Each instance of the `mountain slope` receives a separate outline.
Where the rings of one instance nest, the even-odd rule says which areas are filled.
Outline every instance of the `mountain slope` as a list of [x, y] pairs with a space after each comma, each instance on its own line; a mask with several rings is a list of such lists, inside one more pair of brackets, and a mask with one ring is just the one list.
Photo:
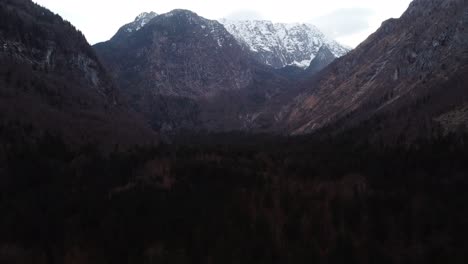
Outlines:
[[336, 58], [332, 51], [326, 46], [322, 46], [317, 53], [315, 57], [311, 62], [309, 66], [306, 70], [306, 75], [311, 76], [312, 76], [324, 69], [327, 66], [333, 62]]
[[14, 126], [30, 126], [40, 133], [47, 132], [63, 136], [72, 143], [95, 141], [105, 141], [110, 144], [123, 144], [140, 141], [151, 140], [152, 134], [125, 105], [114, 86], [111, 80], [82, 34], [58, 16], [28, 0], [5, 0], [0, 3], [0, 83], [0, 106], [2, 118], [2, 127], [10, 128]]
[[281, 68], [290, 65], [294, 65], [303, 68], [307, 68], [312, 60], [316, 57], [321, 47], [326, 47], [333, 53], [335, 57], [340, 57], [346, 54], [349, 50], [335, 41], [329, 39], [317, 28], [310, 24], [301, 24], [297, 23], [293, 24], [277, 23], [273, 23], [269, 21], [257, 20], [253, 20], [239, 21], [222, 19], [220, 21], [233, 36], [241, 43], [247, 46], [255, 57], [257, 61], [275, 68]]
[[124, 27], [117, 35], [107, 42], [97, 44], [94, 47], [100, 57], [116, 78], [122, 91], [130, 97], [134, 108], [145, 115], [157, 129], [172, 130], [180, 128], [192, 129], [204, 129], [237, 130], [250, 126], [252, 115], [258, 116], [258, 109], [275, 94], [286, 85], [278, 85], [286, 80], [275, 75], [273, 70], [254, 61], [250, 55], [222, 25], [216, 21], [205, 19], [192, 12], [185, 10], [176, 10], [155, 17], [139, 30], [121, 36], [120, 32], [127, 32]]
[[353, 51], [333, 63], [318, 76], [310, 78], [303, 91], [294, 101], [283, 108], [278, 117], [290, 133], [299, 134], [310, 132], [340, 120], [343, 127], [355, 124], [376, 115], [386, 115], [390, 129], [404, 131], [407, 124], [420, 127], [418, 131], [427, 130], [427, 125], [446, 112], [466, 105], [468, 93], [466, 87], [468, 56], [466, 47], [468, 43], [468, 4], [461, 0], [415, 0], [401, 18], [389, 20], [383, 23], [381, 28]]

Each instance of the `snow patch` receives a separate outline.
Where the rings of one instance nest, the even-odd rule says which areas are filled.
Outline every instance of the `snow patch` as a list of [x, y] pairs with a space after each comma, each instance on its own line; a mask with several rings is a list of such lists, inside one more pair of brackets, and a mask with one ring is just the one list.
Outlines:
[[139, 30], [142, 28], [149, 22], [158, 15], [154, 12], [144, 12], [137, 16], [133, 22], [128, 24], [125, 27], [124, 25], [124, 30], [129, 33], [131, 33]]
[[310, 65], [311, 61], [312, 60], [305, 60], [298, 62], [299, 61], [294, 61], [294, 62], [288, 65], [289, 66], [296, 66], [300, 68], [306, 69]]

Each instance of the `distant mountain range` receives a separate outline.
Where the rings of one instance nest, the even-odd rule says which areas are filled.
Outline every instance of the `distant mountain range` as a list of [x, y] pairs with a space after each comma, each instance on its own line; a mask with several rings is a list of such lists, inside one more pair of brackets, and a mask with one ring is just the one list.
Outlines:
[[[352, 52], [324, 36], [315, 26], [304, 24], [277, 24], [267, 21], [214, 21], [204, 19], [189, 11], [177, 10], [158, 16], [154, 13], [145, 13], [137, 17], [135, 21], [122, 27], [110, 41], [95, 46], [98, 53], [124, 89], [131, 87], [130, 93], [137, 108], [149, 114], [147, 118], [169, 122], [171, 130], [190, 120], [191, 125], [182, 127], [191, 129], [195, 128], [229, 130], [244, 129], [256, 131], [260, 128], [272, 131], [297, 134], [308, 133], [332, 123], [348, 118], [359, 122], [377, 114], [410, 106], [429, 96], [433, 101], [444, 97], [449, 102], [464, 100], [456, 91], [442, 96], [431, 96], [436, 89], [421, 88], [450, 79], [450, 75], [462, 70], [461, 64], [448, 62], [447, 57], [463, 61], [464, 55], [461, 42], [453, 36], [455, 27], [450, 27], [450, 21], [444, 13], [430, 19], [443, 21], [449, 29], [437, 41], [431, 39], [444, 30], [428, 30], [423, 18], [413, 23], [415, 13], [438, 6], [437, 3], [422, 5], [416, 0], [402, 18], [385, 22], [379, 30]], [[433, 110], [420, 112], [430, 120], [445, 120], [442, 109], [442, 103], [434, 102]], [[299, 66], [308, 69], [301, 73], [286, 67]], [[159, 109], [157, 115], [147, 109], [156, 105]], [[437, 75], [431, 74], [438, 68], [442, 69]], [[227, 96], [236, 101], [220, 99]], [[278, 68], [277, 73], [267, 68]], [[155, 127], [168, 127], [160, 123]], [[441, 10], [449, 10], [450, 4]], [[150, 98], [158, 95], [157, 101]], [[335, 61], [338, 56], [347, 55]], [[418, 43], [416, 47], [408, 44]], [[145, 92], [138, 92], [141, 87]]]
[[[55, 74], [52, 79], [64, 76], [69, 84], [77, 87], [58, 90], [62, 101], [75, 92], [84, 93], [79, 102], [102, 102], [105, 110], [117, 102], [128, 102], [129, 111], [135, 111], [157, 131], [175, 132], [183, 129], [191, 131], [230, 131], [235, 130], [292, 134], [306, 134], [339, 122], [341, 128], [351, 127], [378, 116], [402, 130], [408, 122], [423, 127], [441, 126], [445, 129], [454, 129], [466, 123], [467, 105], [464, 84], [467, 61], [466, 48], [466, 20], [465, 5], [458, 1], [429, 1], [415, 0], [402, 18], [385, 21], [379, 30], [354, 50], [350, 51], [325, 36], [314, 26], [305, 24], [276, 24], [266, 21], [217, 21], [205, 19], [188, 10], [175, 10], [165, 14], [143, 13], [130, 23], [122, 26], [113, 38], [90, 49], [82, 36], [67, 23], [54, 17], [41, 24], [46, 29], [33, 36], [15, 28], [17, 21], [28, 21], [26, 25], [42, 21], [37, 12], [32, 15], [23, 15], [24, 11], [13, 13], [8, 11], [20, 2], [27, 7], [29, 0], [3, 2], [4, 8], [2, 42], [2, 56], [12, 62], [3, 65], [29, 65], [38, 76]], [[54, 38], [46, 32], [69, 32], [68, 35], [57, 33]], [[75, 104], [80, 97], [70, 97], [70, 106]], [[307, 66], [303, 72], [294, 66]], [[427, 27], [436, 21], [436, 26]], [[411, 109], [411, 115], [404, 114]]]
[[[247, 20], [239, 21], [235, 20], [221, 19], [219, 21], [234, 38], [238, 41], [240, 45], [249, 50], [254, 58], [259, 62], [277, 69], [289, 66], [295, 66], [304, 69], [308, 67], [313, 59], [318, 55], [320, 48], [325, 47], [337, 58], [341, 57], [351, 50], [326, 36], [318, 28], [311, 24], [291, 23], [274, 23], [270, 21], [262, 20]], [[132, 33], [141, 29], [152, 19], [159, 15], [154, 12], [143, 12], [135, 18], [135, 20], [121, 27], [114, 38], [118, 38], [130, 35]]]
[[247, 46], [253, 54], [256, 60], [260, 62], [275, 68], [280, 68], [293, 65], [302, 68], [307, 68], [318, 53], [321, 47], [327, 47], [337, 59], [351, 50], [343, 46], [327, 37], [314, 25], [308, 24], [293, 23], [289, 24], [285, 23], [274, 23], [270, 21], [260, 20], [251, 20], [239, 21], [222, 19], [220, 21], [233, 36], [241, 43]]
[[[188, 129], [231, 130], [270, 126], [273, 121], [265, 121], [265, 115], [272, 119], [270, 108], [279, 106], [278, 100], [282, 101], [287, 89], [290, 94], [294, 89], [287, 75], [277, 74], [274, 68], [280, 69], [286, 66], [306, 68], [313, 62], [313, 68], [307, 73], [312, 74], [318, 72], [339, 56], [349, 51], [334, 41], [328, 39], [315, 26], [303, 24], [276, 24], [266, 21], [248, 21], [238, 22], [223, 20], [221, 22], [205, 19], [187, 10], [175, 10], [160, 16], [153, 12], [140, 14], [134, 21], [121, 27], [116, 34], [107, 42], [96, 44], [95, 49], [102, 60], [113, 74], [124, 94], [130, 97], [135, 109], [150, 119], [155, 128], [171, 130], [183, 128]], [[229, 97], [236, 100], [225, 100]], [[254, 41], [257, 37], [260, 41]]]

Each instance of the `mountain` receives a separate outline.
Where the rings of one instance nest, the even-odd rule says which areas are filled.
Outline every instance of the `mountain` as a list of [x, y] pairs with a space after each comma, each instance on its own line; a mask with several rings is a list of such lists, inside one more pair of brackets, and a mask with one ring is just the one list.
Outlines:
[[[158, 94], [194, 98], [211, 96], [219, 90], [236, 90], [246, 86], [251, 81], [251, 74], [248, 60], [243, 54], [242, 48], [238, 45], [235, 39], [218, 22], [204, 19], [189, 11], [183, 10], [176, 10], [156, 17], [138, 31], [128, 32], [128, 24], [120, 29], [115, 37], [108, 42], [98, 44], [94, 47], [105, 63], [109, 64], [124, 87], [129, 86], [133, 79], [145, 80], [144, 86], [156, 88]], [[131, 34], [126, 38], [122, 38], [122, 32]]]
[[354, 50], [331, 64], [317, 76], [312, 77], [303, 85], [302, 92], [288, 104], [284, 106], [278, 116], [279, 123], [285, 124], [286, 131], [293, 134], [302, 134], [311, 132], [334, 123], [340, 124], [339, 127], [350, 127], [372, 119], [374, 123], [371, 127], [395, 136], [403, 134], [422, 133], [430, 134], [441, 125], [446, 129], [449, 123], [452, 128], [460, 125], [466, 118], [466, 107], [468, 100], [466, 85], [468, 78], [468, 53], [466, 48], [468, 43], [468, 5], [466, 1], [458, 0], [414, 0], [401, 18], [385, 21], [377, 32], [372, 35]]
[[154, 135], [139, 117], [127, 107], [125, 101], [116, 90], [112, 80], [81, 33], [59, 16], [27, 0], [5, 0], [0, 3], [0, 73], [0, 94], [1, 130], [19, 137], [24, 133], [23, 137], [29, 139], [47, 133], [62, 136], [71, 143], [101, 142], [110, 145], [151, 141]]
[[154, 12], [144, 12], [142, 13], [136, 17], [134, 21], [125, 25], [121, 27], [115, 36], [115, 38], [123, 38], [127, 37], [132, 33], [139, 30], [143, 27], [152, 19], [158, 15]]
[[141, 28], [130, 32], [127, 24], [109, 41], [95, 45], [94, 49], [116, 79], [122, 92], [130, 97], [134, 108], [145, 115], [157, 129], [172, 130], [180, 128], [193, 129], [218, 129], [223, 130], [242, 129], [250, 125], [253, 114], [258, 117], [258, 109], [282, 89], [287, 86], [285, 78], [276, 76], [273, 70], [255, 61], [250, 54], [219, 22], [203, 18], [190, 11], [184, 10], [175, 10], [155, 17]]
[[281, 68], [286, 66], [293, 65], [303, 68], [307, 68], [312, 60], [316, 57], [321, 47], [326, 47], [333, 53], [335, 57], [340, 57], [349, 52], [349, 49], [328, 38], [316, 27], [310, 24], [303, 24], [295, 23], [291, 24], [279, 23], [272, 23], [271, 21], [259, 20], [247, 20], [241, 21], [222, 19], [220, 21], [231, 34], [241, 43], [250, 49], [257, 61], [275, 68]]

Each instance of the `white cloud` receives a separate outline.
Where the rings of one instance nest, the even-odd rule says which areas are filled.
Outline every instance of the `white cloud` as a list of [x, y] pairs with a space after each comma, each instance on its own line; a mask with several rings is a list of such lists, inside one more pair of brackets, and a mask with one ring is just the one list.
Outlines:
[[331, 37], [335, 38], [338, 37], [342, 37], [356, 34], [361, 32], [369, 28], [369, 19], [373, 14], [373, 10], [366, 8], [341, 8], [336, 10], [331, 13], [318, 17], [312, 19], [311, 22], [320, 28]]
[[[277, 22], [304, 22], [315, 21], [323, 25], [318, 25], [348, 46], [354, 46], [365, 39], [365, 37], [377, 29], [381, 22], [391, 17], [399, 17], [408, 6], [411, 0], [315, 0], [283, 0], [279, 1], [271, 0], [239, 0], [235, 1], [229, 0], [98, 0], [33, 0], [38, 3], [61, 15], [64, 19], [68, 20], [84, 33], [91, 44], [110, 39], [120, 26], [131, 21], [140, 13], [146, 11], [154, 11], [158, 13], [164, 13], [176, 8], [189, 9], [209, 19], [217, 19], [225, 17], [238, 18], [259, 18], [271, 20]], [[324, 23], [327, 17], [330, 23]]]

